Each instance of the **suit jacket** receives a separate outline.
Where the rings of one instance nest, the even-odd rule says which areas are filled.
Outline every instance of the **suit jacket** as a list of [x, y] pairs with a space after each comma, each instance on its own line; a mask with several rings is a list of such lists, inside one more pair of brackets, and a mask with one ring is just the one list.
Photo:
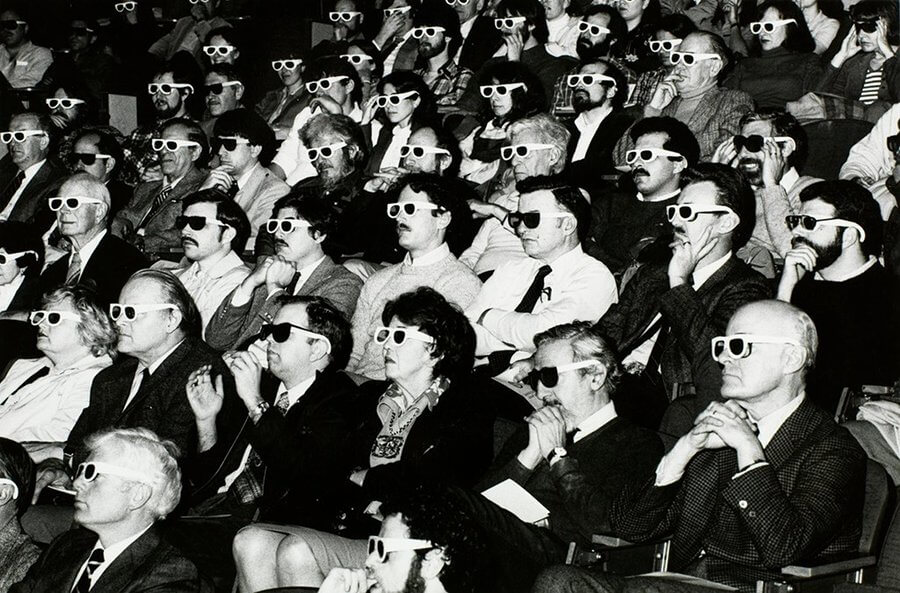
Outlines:
[[[155, 525], [142, 535], [123, 551], [106, 569], [91, 589], [92, 593], [134, 593], [154, 591], [163, 591], [175, 593], [210, 593], [211, 589], [201, 578], [194, 564], [173, 547], [161, 539], [158, 529]], [[80, 571], [96, 544], [97, 534], [82, 528], [78, 528], [63, 533], [54, 540], [28, 572], [24, 580], [11, 588], [10, 593], [67, 593], [72, 590]]]
[[460, 50], [459, 61], [460, 67], [467, 68], [473, 72], [477, 72], [497, 51], [503, 43], [502, 36], [495, 26], [493, 17], [483, 15], [477, 17], [468, 35], [465, 39]]
[[[589, 191], [594, 195], [594, 199], [599, 199], [598, 191], [602, 186], [603, 181], [600, 177], [604, 175], [618, 175], [612, 157], [612, 153], [616, 143], [619, 139], [633, 123], [633, 117], [626, 112], [613, 111], [605, 117], [595, 131], [584, 158], [578, 161], [568, 163], [566, 173], [574, 184]], [[565, 124], [571, 134], [567, 153], [571, 159], [577, 146], [581, 133], [572, 119]]]
[[39, 300], [43, 292], [39, 277], [32, 276], [26, 278], [13, 297], [8, 308], [9, 311], [13, 311], [28, 310], [34, 307]]
[[[231, 306], [233, 293], [227, 296], [216, 311], [207, 326], [205, 334], [207, 342], [214, 348], [223, 351], [232, 349], [244, 343], [250, 338], [258, 334], [263, 324], [272, 322], [280, 307], [275, 297], [285, 293], [281, 290], [268, 296], [264, 285], [254, 291], [251, 301], [239, 307]], [[350, 319], [355, 310], [363, 280], [327, 256], [303, 284], [298, 294], [306, 296], [319, 296], [327, 298]]]
[[123, 208], [115, 217], [112, 224], [112, 230], [114, 234], [132, 243], [139, 242], [134, 233], [140, 227], [144, 228], [143, 250], [148, 253], [173, 250], [181, 247], [181, 232], [175, 226], [175, 218], [182, 213], [182, 200], [199, 188], [205, 178], [205, 172], [193, 166], [181, 181], [177, 184], [168, 197], [168, 201], [145, 221], [143, 219], [150, 209], [154, 199], [164, 186], [164, 180], [141, 183], [135, 188], [134, 195], [127, 207]]
[[[9, 220], [14, 221], [31, 223], [42, 233], [48, 229], [55, 218], [47, 203], [47, 199], [57, 193], [62, 183], [68, 175], [67, 170], [49, 157], [28, 182], [9, 216]], [[0, 196], [4, 193], [20, 170], [13, 162], [8, 154], [0, 163]], [[4, 209], [7, 205], [8, 201], [0, 204], [0, 210]]]
[[244, 187], [240, 189], [234, 197], [235, 202], [244, 210], [248, 217], [250, 223], [251, 233], [247, 243], [245, 249], [252, 251], [259, 230], [273, 214], [273, 208], [278, 199], [289, 193], [290, 187], [261, 165], [257, 165], [253, 170]]
[[[93, 285], [100, 300], [106, 304], [118, 301], [121, 289], [133, 273], [148, 266], [147, 260], [136, 248], [108, 232], [100, 241], [96, 249], [86, 263], [83, 262], [83, 270], [79, 281], [79, 285]], [[51, 264], [41, 276], [42, 291], [46, 292], [63, 285], [66, 279], [70, 258], [66, 256]]]
[[866, 456], [853, 437], [816, 406], [806, 400], [780, 427], [764, 450], [767, 463], [738, 475], [737, 453], [731, 448], [702, 451], [693, 458], [680, 481], [661, 487], [654, 486], [655, 475], [642, 482], [634, 481], [620, 493], [611, 511], [614, 534], [632, 541], [642, 541], [672, 535], [670, 570], [695, 574], [751, 592], [756, 578], [778, 579], [780, 566], [819, 559], [836, 554], [858, 550], [865, 484]]
[[97, 373], [91, 388], [90, 403], [82, 413], [71, 432], [65, 449], [67, 453], [78, 454], [85, 437], [99, 430], [114, 427], [144, 427], [156, 432], [161, 438], [172, 440], [179, 448], [183, 457], [189, 457], [196, 449], [196, 429], [193, 414], [187, 399], [185, 387], [189, 374], [205, 364], [212, 364], [214, 375], [222, 374], [227, 397], [235, 397], [233, 378], [218, 353], [196, 337], [188, 336], [162, 363], [148, 379], [142, 382], [133, 400], [125, 407], [138, 364], [137, 359], [127, 358]]

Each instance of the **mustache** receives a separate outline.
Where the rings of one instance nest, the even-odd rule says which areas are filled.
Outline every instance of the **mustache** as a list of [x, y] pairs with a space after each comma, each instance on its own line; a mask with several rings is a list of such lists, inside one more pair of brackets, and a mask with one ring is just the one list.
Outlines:
[[182, 244], [184, 245], [189, 243], [194, 245], [195, 246], [199, 245], [198, 244], [196, 240], [192, 238], [188, 237], [183, 237], [181, 241]]
[[636, 178], [635, 179], [639, 176], [647, 176], [651, 175], [644, 169], [640, 167], [633, 169], [631, 173], [632, 178]]
[[813, 249], [818, 255], [818, 250], [817, 246], [805, 237], [801, 236], [794, 236], [791, 240], [792, 247], [797, 247], [801, 245], [807, 246]]

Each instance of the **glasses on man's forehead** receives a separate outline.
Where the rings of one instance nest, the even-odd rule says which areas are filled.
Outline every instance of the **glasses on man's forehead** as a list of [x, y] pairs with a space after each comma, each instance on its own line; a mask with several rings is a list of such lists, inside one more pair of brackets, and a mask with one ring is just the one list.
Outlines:
[[330, 89], [332, 85], [347, 79], [349, 78], [345, 76], [335, 76], [331, 77], [327, 77], [305, 83], [306, 89], [310, 94], [314, 94], [320, 90], [326, 90]]
[[509, 161], [516, 157], [524, 158], [537, 151], [549, 150], [555, 147], [551, 144], [535, 143], [524, 143], [522, 144], [517, 144], [501, 147], [501, 158], [504, 160]]
[[63, 208], [63, 206], [70, 210], [75, 210], [86, 204], [100, 204], [105, 203], [101, 199], [85, 196], [57, 196], [48, 199], [48, 205], [51, 211], [57, 212]]
[[283, 343], [287, 341], [293, 331], [306, 337], [321, 340], [326, 344], [328, 353], [330, 353], [332, 348], [330, 340], [325, 336], [304, 327], [286, 322], [271, 324], [263, 324], [260, 330], [260, 336], [262, 340], [271, 337], [274, 342], [279, 343]]
[[195, 87], [188, 83], [150, 83], [148, 86], [148, 92], [151, 96], [160, 93], [168, 95], [176, 90], [183, 89], [193, 92]]
[[210, 94], [219, 95], [223, 92], [226, 87], [237, 86], [244, 86], [240, 81], [225, 81], [225, 82], [209, 84], [205, 85], [204, 88], [206, 94]]
[[394, 346], [402, 346], [408, 339], [431, 344], [435, 342], [435, 338], [413, 328], [399, 327], [394, 328], [383, 326], [376, 329], [373, 339], [376, 344], [385, 344], [390, 340]]
[[784, 20], [764, 21], [758, 21], [750, 23], [750, 32], [757, 35], [763, 32], [768, 33], [772, 33], [776, 28], [785, 26], [792, 23], [796, 24], [796, 19], [782, 19]]
[[719, 60], [723, 59], [718, 54], [710, 53], [689, 52], [673, 51], [670, 54], [670, 60], [674, 66], [682, 62], [688, 66], [692, 65], [700, 61], [717, 59]]
[[269, 218], [266, 223], [266, 231], [271, 234], [274, 234], [280, 230], [283, 234], [289, 234], [298, 228], [310, 228], [311, 225], [307, 221], [298, 219], [276, 218]]
[[714, 205], [704, 206], [693, 204], [682, 204], [680, 205], [670, 205], [666, 207], [666, 215], [669, 222], [674, 222], [677, 218], [684, 222], [690, 222], [695, 220], [699, 214], [723, 214], [730, 213], [735, 214], [731, 207]]
[[420, 39], [424, 37], [435, 37], [439, 33], [444, 33], [446, 28], [439, 26], [427, 26], [425, 27], [418, 27], [414, 28], [410, 31], [410, 35], [415, 39]]
[[603, 365], [598, 360], [585, 360], [552, 367], [534, 368], [527, 377], [527, 381], [533, 389], [537, 390], [538, 383], [548, 388], [552, 388], [558, 385], [560, 374], [580, 369]]
[[339, 57], [355, 66], [361, 65], [364, 61], [374, 61], [374, 58], [372, 56], [365, 54], [340, 54]]
[[5, 253], [0, 253], [0, 265], [5, 265], [10, 262], [18, 262], [18, 259], [29, 254], [34, 256], [36, 261], [38, 256], [36, 252], [31, 250], [26, 251]]
[[401, 212], [408, 216], [413, 216], [420, 210], [439, 211], [443, 209], [437, 205], [424, 201], [408, 201], [406, 202], [401, 202], [389, 203], [386, 208], [388, 217], [394, 219], [398, 218]]
[[115, 10], [120, 13], [126, 12], [130, 12], [135, 10], [138, 2], [130, 1], [128, 2], [121, 2], [114, 5]]
[[578, 31], [582, 33], [587, 32], [592, 36], [596, 37], [602, 34], [609, 34], [610, 30], [606, 27], [589, 22], [589, 21], [582, 20], [578, 22]]
[[14, 142], [20, 143], [25, 141], [28, 137], [46, 136], [46, 132], [39, 130], [22, 130], [18, 131], [9, 131], [0, 133], [0, 142], [7, 144]]
[[85, 104], [85, 101], [77, 98], [45, 98], [45, 103], [49, 109], [56, 109], [61, 107], [66, 109], [70, 109], [77, 105]]
[[516, 17], [495, 18], [494, 21], [495, 27], [499, 30], [509, 30], [514, 28], [517, 24], [524, 23], [527, 19], [523, 16], [514, 16]]
[[642, 149], [634, 149], [626, 151], [625, 158], [625, 163], [630, 166], [635, 164], [639, 160], [643, 163], [648, 163], [653, 161], [662, 156], [670, 158], [672, 160], [684, 159], [683, 155], [676, 152], [660, 148], [646, 148]]
[[663, 40], [649, 40], [648, 44], [651, 51], [656, 53], [669, 52], [673, 51], [675, 47], [679, 46], [683, 41], [683, 39], [675, 38], [677, 39]]
[[186, 227], [190, 227], [193, 231], [199, 231], [201, 230], [210, 224], [225, 228], [230, 226], [218, 220], [210, 220], [203, 216], [196, 216], [178, 215], [175, 220], [175, 228], [183, 231]]
[[151, 141], [151, 146], [154, 151], [160, 151], [165, 150], [171, 152], [173, 152], [181, 148], [190, 147], [195, 147], [200, 148], [201, 145], [196, 141], [175, 139], [169, 139], [153, 138]]
[[520, 88], [525, 89], [526, 85], [522, 82], [517, 82], [513, 83], [484, 85], [480, 85], [480, 92], [483, 97], [489, 98], [495, 95], [495, 94], [500, 97], [506, 96], [510, 94], [515, 90]]
[[235, 46], [229, 45], [207, 45], [202, 48], [205, 54], [210, 57], [217, 55], [224, 57], [229, 55], [236, 49]]
[[845, 228], [852, 228], [858, 231], [860, 244], [866, 241], [866, 231], [857, 223], [836, 217], [819, 218], [809, 215], [795, 214], [785, 216], [785, 221], [789, 229], [793, 230], [799, 227], [810, 232], [814, 231], [820, 226], [825, 226]]
[[178, 309], [176, 305], [168, 303], [127, 304], [117, 303], [112, 303], [110, 306], [110, 315], [113, 320], [118, 321], [121, 317], [129, 321], [133, 321], [140, 315], [151, 312], [167, 310], [174, 311]]
[[292, 71], [298, 68], [303, 62], [299, 59], [285, 59], [281, 60], [276, 60], [271, 62], [272, 67], [274, 71], [279, 72], [283, 69], [287, 70]]
[[36, 310], [29, 313], [29, 322], [34, 326], [38, 326], [45, 322], [50, 326], [58, 326], [64, 320], [79, 322], [80, 318], [77, 314], [69, 311], [51, 310]]
[[386, 562], [389, 553], [397, 551], [430, 549], [434, 547], [430, 541], [418, 539], [396, 538], [385, 538], [377, 536], [369, 536], [368, 543], [368, 556], [375, 555], [376, 560], [380, 563]]
[[347, 23], [357, 16], [361, 15], [362, 13], [358, 11], [333, 11], [328, 14], [330, 22], [338, 23], [341, 22]]
[[346, 142], [340, 141], [325, 146], [307, 149], [307, 157], [310, 162], [314, 162], [319, 158], [332, 158], [337, 152], [337, 151], [347, 146]]
[[779, 144], [785, 145], [794, 142], [791, 137], [783, 136], [764, 136], [756, 134], [746, 135], [735, 135], [733, 139], [735, 150], [739, 152], [744, 148], [750, 152], [758, 152], [762, 150], [767, 140], [771, 140]]
[[523, 225], [529, 229], [534, 229], [538, 227], [543, 219], [574, 218], [574, 214], [567, 212], [548, 212], [532, 211], [524, 212], [516, 211], [508, 214], [506, 219], [511, 228], [516, 229], [519, 225]]
[[726, 356], [735, 359], [741, 359], [752, 355], [752, 344], [785, 344], [799, 347], [800, 343], [794, 339], [781, 336], [758, 334], [738, 334], [726, 336], [719, 336], [711, 339], [712, 358], [716, 361], [722, 363], [726, 360]]
[[400, 154], [401, 158], [405, 158], [411, 155], [415, 158], [421, 158], [428, 154], [442, 154], [450, 156], [450, 152], [444, 148], [428, 146], [407, 144], [400, 147]]
[[414, 90], [399, 93], [378, 95], [375, 99], [375, 104], [380, 108], [384, 108], [389, 104], [395, 106], [399, 105], [404, 100], [418, 97], [418, 92]]

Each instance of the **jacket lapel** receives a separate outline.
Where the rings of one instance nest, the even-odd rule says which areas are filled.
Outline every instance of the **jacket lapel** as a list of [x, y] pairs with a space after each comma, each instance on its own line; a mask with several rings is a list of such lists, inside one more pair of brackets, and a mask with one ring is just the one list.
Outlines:
[[135, 576], [147, 558], [159, 545], [160, 541], [155, 525], [142, 535], [122, 552], [106, 569], [91, 589], [91, 593], [120, 593], [125, 590], [136, 581]]
[[820, 421], [812, 404], [807, 399], [784, 422], [765, 448], [766, 460], [777, 470], [782, 466], [797, 449], [797, 443], [802, 440], [819, 426]]
[[[124, 410], [122, 410], [118, 420], [120, 421], [132, 411], [140, 408], [142, 403], [152, 391], [158, 388], [163, 382], [168, 380], [172, 369], [181, 363], [182, 360], [192, 348], [190, 337], [186, 337], [184, 341], [179, 345], [147, 379], [141, 383], [135, 396]], [[126, 396], [130, 389], [125, 392]]]
[[330, 277], [333, 270], [336, 265], [330, 257], [326, 255], [322, 263], [313, 270], [308, 279], [305, 280], [301, 288], [301, 294], [308, 294], [323, 283]]

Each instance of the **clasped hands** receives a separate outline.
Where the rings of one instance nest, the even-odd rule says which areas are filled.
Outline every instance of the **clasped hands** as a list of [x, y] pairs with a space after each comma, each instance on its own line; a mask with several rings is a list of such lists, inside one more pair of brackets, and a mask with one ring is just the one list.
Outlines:
[[569, 430], [564, 411], [560, 405], [546, 405], [536, 410], [525, 419], [529, 432], [529, 443], [520, 453], [518, 457], [519, 462], [528, 469], [534, 469], [542, 459], [546, 459], [555, 448], [564, 447]]
[[702, 450], [729, 447], [737, 451], [739, 468], [743, 469], [755, 463], [765, 460], [763, 448], [757, 436], [758, 430], [749, 413], [733, 400], [722, 402], [713, 402], [695, 418], [694, 427], [679, 441], [688, 445], [691, 451], [690, 457]]

